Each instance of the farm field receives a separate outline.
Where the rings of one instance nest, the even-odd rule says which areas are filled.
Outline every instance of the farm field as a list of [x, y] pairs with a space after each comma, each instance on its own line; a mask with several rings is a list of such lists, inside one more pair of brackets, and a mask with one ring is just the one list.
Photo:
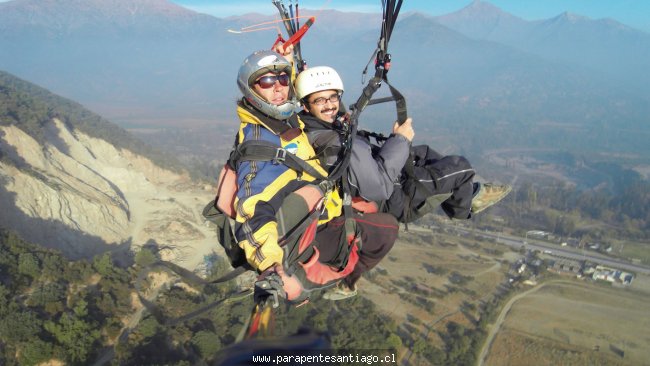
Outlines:
[[[513, 365], [528, 364], [551, 365], [561, 364], [566, 365], [604, 364], [611, 365], [637, 365], [646, 364], [650, 358], [650, 320], [647, 310], [650, 293], [633, 289], [611, 288], [592, 283], [563, 281], [549, 283], [535, 292], [521, 298], [512, 305], [489, 351], [486, 365]], [[638, 281], [647, 281], [647, 278], [641, 277]]]
[[[461, 303], [477, 301], [490, 295], [503, 279], [506, 270], [499, 260], [482, 253], [478, 245], [460, 240], [456, 237], [438, 233], [434, 234], [429, 230], [409, 225], [409, 232], [400, 231], [400, 237], [388, 256], [378, 266], [378, 272], [387, 274], [373, 276], [371, 280], [364, 279], [360, 284], [361, 294], [374, 301], [381, 310], [388, 313], [397, 320], [406, 320], [407, 315], [415, 316], [426, 323], [452, 311], [457, 311]], [[409, 302], [410, 295], [428, 299], [432, 302], [432, 306], [428, 307]], [[455, 272], [467, 277], [463, 285], [451, 283], [450, 277]], [[468, 244], [477, 246], [468, 248]]]
[[[650, 278], [642, 275], [637, 277], [631, 286], [624, 288], [550, 274], [536, 286], [517, 284], [496, 310], [503, 322], [499, 324], [489, 346], [484, 353], [483, 365], [593, 365], [645, 365], [650, 358], [650, 319], [647, 315], [647, 304], [650, 300]], [[360, 294], [374, 302], [380, 311], [396, 321], [404, 332], [439, 349], [445, 349], [445, 335], [450, 321], [472, 330], [476, 327], [481, 306], [502, 290], [511, 264], [522, 256], [507, 247], [488, 240], [462, 235], [439, 228], [432, 229], [425, 226], [409, 225], [409, 232], [402, 231], [394, 248], [372, 273], [359, 283]], [[401, 355], [412, 364], [436, 364], [435, 360], [427, 361], [411, 353], [412, 345], [407, 342]], [[480, 343], [476, 349], [478, 357], [481, 350]]]
[[[491, 298], [499, 285], [505, 281], [509, 265], [503, 258], [513, 259], [519, 257], [518, 253], [511, 252], [505, 247], [497, 245], [502, 251], [494, 255], [487, 253], [496, 248], [494, 243], [479, 241], [437, 229], [432, 229], [416, 225], [409, 225], [409, 231], [401, 231], [399, 239], [389, 254], [370, 275], [361, 280], [359, 284], [359, 294], [372, 301], [380, 311], [394, 320], [406, 336], [414, 341], [420, 340], [437, 349], [445, 349], [445, 335], [450, 321], [471, 329], [475, 327], [481, 303]], [[400, 362], [425, 365], [445, 360], [426, 360], [427, 356], [412, 354], [413, 344], [407, 341], [400, 353]]]

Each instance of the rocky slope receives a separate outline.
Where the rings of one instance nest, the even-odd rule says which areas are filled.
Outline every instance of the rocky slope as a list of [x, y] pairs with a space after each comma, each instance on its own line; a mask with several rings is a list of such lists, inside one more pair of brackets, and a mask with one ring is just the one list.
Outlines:
[[217, 244], [212, 228], [206, 225], [201, 215], [202, 208], [210, 200], [213, 193], [210, 187], [199, 187], [191, 182], [188, 177], [159, 168], [148, 159], [124, 149], [118, 149], [104, 140], [92, 137], [71, 128], [55, 118], [44, 124], [45, 142], [40, 143], [14, 125], [0, 126], [0, 226], [17, 231], [27, 240], [49, 247], [58, 248], [71, 258], [88, 257], [108, 250], [126, 253], [147, 243], [169, 248], [165, 253], [166, 257], [194, 269]]

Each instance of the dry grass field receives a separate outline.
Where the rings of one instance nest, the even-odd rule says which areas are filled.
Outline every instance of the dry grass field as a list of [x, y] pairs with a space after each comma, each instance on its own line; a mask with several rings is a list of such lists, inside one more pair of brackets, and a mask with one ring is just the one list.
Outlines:
[[620, 241], [614, 240], [612, 243], [613, 253], [624, 258], [635, 258], [639, 260], [643, 263], [650, 264], [650, 243], [645, 242], [637, 242], [618, 240]]
[[498, 336], [488, 359], [488, 365], [516, 366], [521, 365], [549, 366], [562, 365], [627, 365], [635, 363], [627, 362], [607, 351], [595, 351], [563, 343], [510, 329], [504, 329]]
[[650, 364], [650, 318], [648, 310], [649, 293], [621, 288], [611, 288], [585, 282], [567, 283], [550, 283], [538, 291], [522, 298], [514, 304], [507, 316], [490, 350], [486, 364], [491, 365], [591, 365], [596, 364], [619, 365], [639, 365]]
[[[650, 365], [650, 314], [647, 309], [650, 298], [650, 278], [641, 276], [628, 288], [616, 288], [568, 278], [555, 279], [513, 303], [490, 348], [485, 361], [489, 365]], [[452, 321], [474, 329], [480, 303], [491, 298], [506, 278], [510, 263], [522, 256], [507, 247], [442, 230], [410, 225], [408, 233], [402, 230], [395, 247], [372, 274], [359, 283], [360, 294], [374, 302], [383, 313], [387, 314], [417, 339], [426, 339], [427, 343], [443, 350], [445, 344], [440, 335], [445, 334], [447, 324]], [[429, 363], [409, 353], [409, 344], [405, 344], [406, 356], [411, 364]], [[519, 285], [512, 296], [532, 288], [525, 285]], [[454, 271], [463, 276], [461, 284], [453, 279]]]
[[[409, 224], [409, 232], [401, 231], [399, 239], [392, 251], [379, 265], [379, 273], [369, 279], [363, 279], [359, 286], [361, 294], [375, 303], [381, 311], [392, 317], [399, 324], [410, 322], [412, 326], [428, 337], [430, 342], [438, 347], [442, 347], [442, 341], [436, 333], [427, 329], [444, 331], [447, 322], [452, 321], [472, 327], [470, 320], [460, 309], [463, 303], [470, 303], [478, 307], [478, 302], [491, 296], [498, 284], [504, 280], [507, 267], [498, 260], [486, 254], [476, 242]], [[455, 272], [467, 277], [467, 282], [461, 285], [452, 283], [450, 277]], [[419, 303], [417, 299], [427, 299], [430, 303]]]

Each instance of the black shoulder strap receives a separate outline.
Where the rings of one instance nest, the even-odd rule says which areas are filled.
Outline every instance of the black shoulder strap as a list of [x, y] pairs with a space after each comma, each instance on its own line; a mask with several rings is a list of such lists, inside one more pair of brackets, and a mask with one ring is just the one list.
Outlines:
[[[334, 168], [330, 175], [336, 179], [341, 177], [348, 166], [353, 139], [357, 132], [358, 120], [361, 113], [368, 105], [389, 101], [395, 101], [396, 105], [398, 123], [403, 124], [408, 117], [405, 99], [401, 93], [388, 82], [387, 73], [391, 65], [391, 57], [387, 49], [390, 38], [402, 4], [402, 0], [388, 0], [382, 1], [383, 7], [383, 17], [381, 33], [377, 48], [372, 55], [375, 57], [375, 74], [364, 88], [361, 94], [355, 103], [350, 106], [352, 112], [349, 119], [350, 127], [346, 136], [346, 140], [344, 144], [344, 157], [338, 166]], [[372, 100], [372, 97], [383, 83], [387, 84], [391, 93], [391, 97]], [[365, 74], [367, 70], [367, 66], [363, 73]]]
[[378, 144], [382, 144], [387, 140], [388, 140], [389, 136], [385, 136], [384, 134], [363, 130], [357, 130], [357, 135], [361, 136], [367, 139], [374, 138], [375, 140]]
[[303, 159], [271, 142], [260, 140], [248, 140], [238, 145], [231, 153], [229, 160], [230, 166], [234, 168], [242, 161], [270, 161], [275, 164], [282, 164], [300, 173], [306, 173], [318, 180], [324, 181], [328, 179]]

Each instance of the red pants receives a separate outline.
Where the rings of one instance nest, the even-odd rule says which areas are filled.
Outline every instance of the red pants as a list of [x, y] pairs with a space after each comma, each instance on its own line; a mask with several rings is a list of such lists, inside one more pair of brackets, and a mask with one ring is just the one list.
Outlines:
[[[362, 274], [376, 266], [386, 255], [394, 245], [398, 235], [399, 225], [395, 217], [389, 214], [383, 213], [376, 213], [366, 214], [354, 213], [353, 219], [355, 220], [360, 236], [362, 245], [358, 261], [352, 273], [343, 280], [351, 289], [360, 278]], [[320, 253], [319, 262], [326, 263], [336, 258], [339, 251], [341, 241], [341, 236], [345, 234], [345, 220], [342, 216], [334, 219], [319, 229], [316, 235], [314, 246], [317, 247]]]

